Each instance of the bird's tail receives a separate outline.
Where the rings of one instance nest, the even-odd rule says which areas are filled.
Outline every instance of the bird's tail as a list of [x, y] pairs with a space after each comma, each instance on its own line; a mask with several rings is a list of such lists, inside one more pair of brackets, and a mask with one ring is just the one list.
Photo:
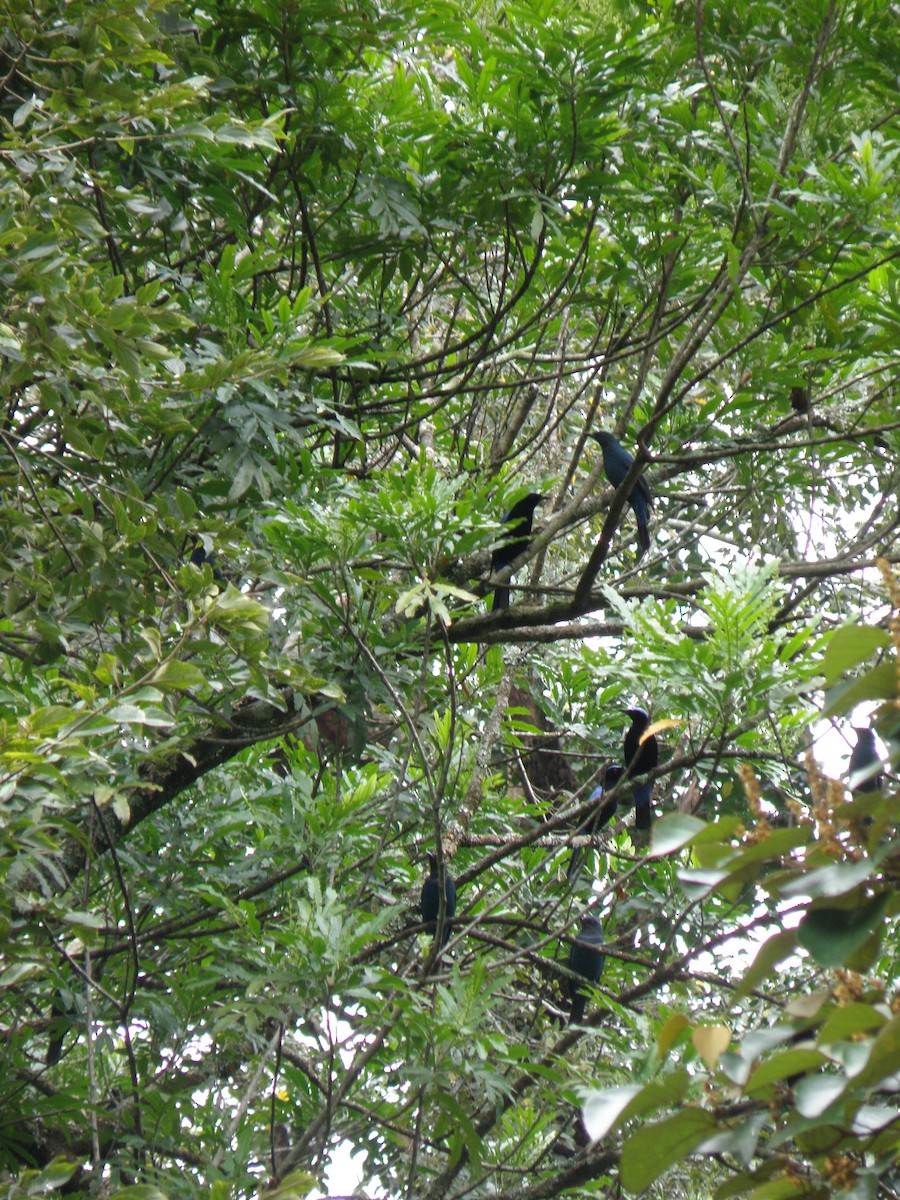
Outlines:
[[649, 518], [649, 508], [642, 494], [636, 491], [631, 497], [631, 506], [635, 516], [637, 528], [639, 549], [637, 557], [637, 561], [641, 560], [650, 547]]
[[509, 608], [510, 604], [510, 589], [506, 586], [502, 586], [495, 589], [493, 594], [494, 598], [493, 600], [492, 611]]
[[646, 552], [650, 549], [650, 536], [647, 522], [638, 518], [637, 521], [639, 551], [637, 557], [637, 561], [641, 560]]
[[570, 1024], [578, 1023], [584, 1020], [586, 1005], [586, 995], [576, 990], [571, 1000]]
[[567, 873], [567, 880], [571, 880], [576, 874], [581, 857], [583, 848], [577, 845], [573, 850]]
[[645, 494], [636, 487], [630, 498], [631, 506], [635, 516], [637, 528], [639, 550], [637, 559], [639, 562], [650, 547], [649, 518], [650, 505]]
[[650, 831], [652, 823], [651, 803], [653, 786], [652, 782], [643, 782], [635, 786], [634, 792], [635, 810], [635, 827], [640, 830]]

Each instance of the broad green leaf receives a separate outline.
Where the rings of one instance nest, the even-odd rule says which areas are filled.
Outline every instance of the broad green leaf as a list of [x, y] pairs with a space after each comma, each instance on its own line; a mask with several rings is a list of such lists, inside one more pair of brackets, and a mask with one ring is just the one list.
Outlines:
[[19, 962], [7, 967], [0, 976], [0, 988], [12, 987], [27, 979], [43, 973], [45, 968], [38, 962]]
[[875, 651], [886, 647], [891, 644], [888, 634], [883, 630], [875, 626], [854, 624], [842, 626], [830, 638], [824, 654], [825, 684], [830, 687], [847, 674], [850, 669], [869, 659]]
[[687, 846], [698, 836], [706, 830], [707, 826], [705, 822], [689, 815], [679, 814], [669, 814], [654, 823], [651, 839], [650, 857], [663, 857]]
[[786, 1050], [769, 1058], [752, 1071], [745, 1085], [745, 1092], [749, 1095], [759, 1092], [774, 1083], [787, 1080], [792, 1076], [802, 1076], [818, 1070], [827, 1059], [817, 1050], [799, 1048]]
[[843, 1093], [847, 1086], [847, 1079], [842, 1075], [820, 1075], [806, 1076], [797, 1083], [794, 1089], [795, 1101], [798, 1112], [803, 1116], [809, 1118], [820, 1118]]
[[668, 1018], [657, 1037], [657, 1052], [660, 1059], [665, 1058], [672, 1046], [684, 1030], [691, 1027], [690, 1019], [683, 1013], [676, 1013]]
[[785, 1015], [798, 1019], [807, 1020], [817, 1016], [821, 1010], [832, 999], [832, 991], [830, 987], [818, 989], [814, 991], [796, 996], [787, 1002], [784, 1007]]
[[830, 1015], [818, 1031], [818, 1042], [823, 1045], [836, 1041], [846, 1039], [861, 1033], [867, 1033], [884, 1025], [888, 1017], [870, 1004], [853, 1003], [844, 1007], [836, 1008]]
[[153, 673], [150, 680], [151, 684], [162, 689], [184, 690], [205, 686], [207, 677], [194, 664], [175, 660], [168, 660], [160, 665]]
[[592, 1141], [597, 1141], [604, 1137], [626, 1114], [629, 1106], [642, 1092], [642, 1085], [624, 1085], [624, 1086], [592, 1092], [586, 1096], [582, 1106], [582, 1119], [588, 1135]]
[[826, 693], [822, 716], [829, 717], [850, 713], [857, 705], [869, 701], [890, 701], [895, 698], [896, 688], [896, 665], [890, 659], [886, 659], [857, 679], [846, 680], [831, 687]]
[[795, 930], [787, 929], [769, 938], [760, 946], [752, 963], [740, 981], [734, 995], [735, 1001], [760, 986], [770, 975], [773, 968], [794, 952], [797, 942], [797, 936]]
[[625, 1142], [621, 1157], [621, 1177], [624, 1187], [633, 1192], [641, 1191], [662, 1175], [665, 1171], [693, 1150], [716, 1129], [715, 1119], [710, 1112], [696, 1108], [687, 1108], [662, 1121], [643, 1126]]
[[870, 1087], [890, 1077], [900, 1069], [900, 1016], [895, 1015], [875, 1036], [866, 1066], [855, 1078], [855, 1084], [859, 1087]]
[[781, 886], [780, 892], [784, 897], [807, 896], [814, 898], [832, 898], [844, 895], [854, 890], [864, 883], [877, 869], [869, 860], [863, 859], [854, 863], [838, 863], [805, 873]]
[[751, 1113], [748, 1118], [740, 1122], [733, 1128], [722, 1131], [705, 1140], [695, 1147], [694, 1154], [719, 1155], [726, 1154], [732, 1156], [744, 1166], [749, 1165], [755, 1154], [760, 1134], [770, 1118], [768, 1112]]
[[680, 1101], [687, 1092], [689, 1077], [686, 1071], [680, 1069], [668, 1073], [643, 1085], [627, 1085], [588, 1092], [583, 1099], [582, 1116], [586, 1129], [594, 1142], [599, 1140], [611, 1130], [628, 1119]]
[[810, 952], [823, 967], [835, 967], [843, 964], [858, 947], [866, 940], [873, 929], [880, 923], [890, 896], [885, 893], [852, 909], [816, 908], [807, 912], [799, 924], [797, 932], [798, 943]]

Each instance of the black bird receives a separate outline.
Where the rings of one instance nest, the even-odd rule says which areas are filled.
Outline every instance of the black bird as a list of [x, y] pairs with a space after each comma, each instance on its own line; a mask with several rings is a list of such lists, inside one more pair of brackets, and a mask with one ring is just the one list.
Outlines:
[[[589, 797], [589, 801], [597, 803], [595, 808], [578, 830], [577, 836], [596, 835], [611, 821], [617, 810], [618, 804], [615, 798], [602, 803], [605, 794], [613, 790], [624, 772], [624, 767], [611, 764], [606, 767], [603, 784], [596, 787]], [[576, 846], [573, 851], [566, 877], [570, 879], [575, 875], [584, 847]]]
[[[626, 767], [630, 769], [630, 776], [636, 779], [654, 769], [658, 764], [659, 751], [656, 735], [651, 735], [642, 744], [641, 739], [650, 723], [649, 715], [643, 708], [635, 707], [626, 710], [626, 714], [632, 718], [632, 723], [625, 735], [623, 748]], [[652, 821], [651, 804], [653, 785], [651, 780], [639, 784], [635, 782], [634, 795], [636, 820], [635, 827], [641, 830], [650, 830]]]
[[[624, 480], [634, 460], [631, 454], [624, 449], [614, 435], [604, 431], [589, 435], [601, 445], [604, 471], [609, 482], [614, 488], [618, 488]], [[629, 501], [637, 522], [639, 551], [637, 557], [639, 562], [650, 546], [649, 516], [652, 505], [652, 496], [643, 476], [639, 476], [629, 495]]]
[[[588, 912], [580, 918], [581, 928], [570, 949], [568, 966], [571, 971], [581, 976], [591, 984], [595, 984], [599, 981], [605, 965], [605, 955], [602, 949], [604, 942], [603, 930], [600, 920]], [[581, 1022], [584, 1017], [587, 996], [574, 981], [566, 980], [571, 1001], [570, 1023]]]
[[198, 541], [191, 553], [189, 562], [198, 567], [202, 567], [205, 563], [209, 565], [212, 571], [214, 579], [217, 583], [224, 583], [224, 576], [217, 564], [215, 556], [211, 554], [207, 554], [202, 542]]
[[798, 413], [807, 413], [810, 409], [810, 393], [809, 388], [799, 385], [795, 385], [791, 390], [789, 400], [792, 410]]
[[[492, 574], [502, 570], [507, 567], [521, 554], [526, 550], [529, 544], [535, 510], [537, 506], [545, 497], [538, 493], [528, 493], [514, 505], [504, 516], [502, 522], [509, 528], [504, 533], [504, 541], [493, 550], [491, 562], [491, 570]], [[501, 585], [494, 590], [493, 610], [510, 607], [510, 590], [508, 585]]]
[[877, 752], [874, 733], [871, 729], [854, 727], [857, 742], [851, 753], [848, 768], [848, 784], [854, 796], [861, 793], [868, 793], [881, 790], [883, 785], [882, 762]]
[[[421, 911], [422, 919], [437, 936], [436, 923], [438, 918], [440, 898], [438, 868], [437, 858], [432, 852], [428, 852], [427, 857], [429, 862], [430, 872], [423, 885], [421, 895]], [[456, 910], [456, 889], [455, 882], [444, 866], [445, 890], [445, 908], [442, 939], [441, 946], [447, 945], [451, 930], [451, 922]]]

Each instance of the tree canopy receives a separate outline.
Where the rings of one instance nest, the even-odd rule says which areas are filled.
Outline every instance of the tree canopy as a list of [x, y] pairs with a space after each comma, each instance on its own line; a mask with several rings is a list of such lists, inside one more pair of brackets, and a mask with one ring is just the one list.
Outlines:
[[[329, 1165], [354, 1154], [360, 1193], [416, 1198], [605, 1195], [895, 1198], [900, 1192], [897, 767], [900, 756], [900, 359], [898, 20], [887, 0], [710, 3], [452, 0], [214, 0], [199, 8], [158, 0], [9, 2], [0, 34], [0, 575], [5, 599], [0, 624], [0, 1163], [7, 1195], [298, 1197], [328, 1190]], [[659, 743], [650, 832], [636, 826], [627, 773], [610, 823], [590, 831], [605, 765], [620, 765], [630, 706], [647, 708]], [[568, 1023], [569, 951], [587, 909], [603, 918], [606, 964], [581, 1022]], [[886, 766], [880, 787], [848, 786], [829, 740], [872, 718]], [[504, 539], [503, 516], [528, 492], [542, 493], [531, 539], [498, 578], [512, 587], [509, 608], [492, 607], [492, 552]], [[442, 950], [418, 910], [428, 851], [457, 883], [457, 909]], [[612, 431], [635, 461], [618, 487], [604, 476], [596, 431]], [[650, 551], [641, 558], [628, 498], [640, 479], [653, 493]]]

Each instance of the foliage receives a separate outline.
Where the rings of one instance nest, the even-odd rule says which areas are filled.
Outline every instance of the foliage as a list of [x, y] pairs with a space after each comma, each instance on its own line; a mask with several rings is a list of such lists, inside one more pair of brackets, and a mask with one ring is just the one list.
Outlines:
[[[305, 1196], [352, 1150], [370, 1194], [549, 1197], [560, 1193], [890, 1197], [897, 1189], [896, 767], [899, 749], [898, 374], [896, 15], [883, 1], [683, 5], [371, 0], [101, 5], [10, 2], [0, 37], [0, 584], [0, 1021], [0, 1158], [10, 1194]], [[603, 763], [617, 759], [631, 703], [650, 706], [663, 744], [649, 845], [624, 801], [571, 880], [565, 870]], [[815, 742], [829, 728], [847, 733], [857, 706], [874, 717], [891, 765], [883, 790], [849, 798]], [[568, 943], [588, 902], [603, 910], [608, 962], [583, 1027], [561, 1029]], [[639, 565], [626, 493], [612, 494], [588, 431], [615, 429], [655, 492], [653, 549]], [[502, 515], [528, 489], [547, 496], [505, 612], [484, 611]], [[459, 888], [459, 912], [441, 956], [416, 919], [425, 852], [438, 844]]]

